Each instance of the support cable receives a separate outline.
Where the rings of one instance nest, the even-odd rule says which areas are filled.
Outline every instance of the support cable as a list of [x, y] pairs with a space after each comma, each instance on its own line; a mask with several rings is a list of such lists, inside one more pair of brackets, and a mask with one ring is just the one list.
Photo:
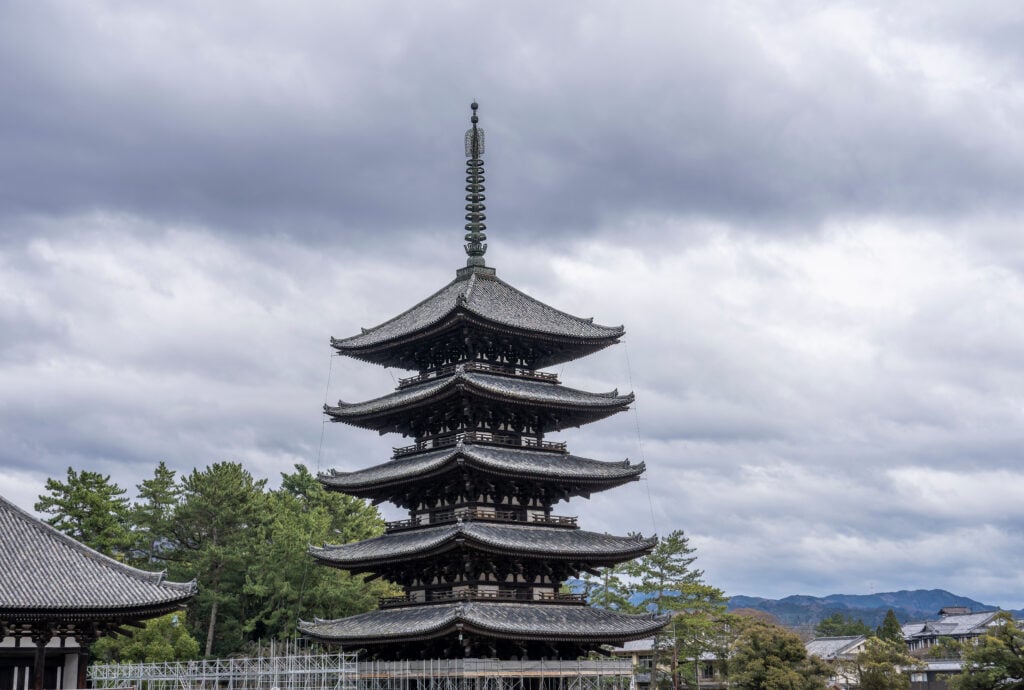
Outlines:
[[[303, 573], [298, 597], [294, 614], [296, 633], [298, 633], [298, 625], [302, 602], [310, 565], [310, 558], [306, 558], [304, 561]], [[320, 436], [316, 459], [316, 475], [319, 475], [321, 467], [321, 458], [325, 435], [326, 426], [329, 420], [326, 417], [322, 420]], [[327, 405], [330, 392], [330, 387], [333, 370], [333, 360], [338, 354], [332, 351], [329, 355], [329, 364], [325, 386], [324, 405]], [[311, 543], [312, 537], [312, 527], [308, 538], [307, 543]]]
[[[639, 420], [638, 407], [635, 398], [632, 405], [633, 413], [637, 438], [638, 450], [642, 462], [646, 465], [646, 460]], [[646, 487], [653, 532], [657, 534], [657, 523], [649, 481], [647, 477], [643, 477]], [[635, 392], [635, 388], [633, 382], [628, 342], [623, 342], [627, 368], [627, 374], [630, 390]]]

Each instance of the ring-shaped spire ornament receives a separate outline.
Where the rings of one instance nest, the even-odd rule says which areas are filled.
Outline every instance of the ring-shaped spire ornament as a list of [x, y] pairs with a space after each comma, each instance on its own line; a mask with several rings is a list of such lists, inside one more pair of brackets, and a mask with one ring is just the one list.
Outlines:
[[482, 158], [484, 151], [485, 134], [483, 129], [478, 126], [479, 118], [477, 114], [478, 104], [474, 101], [471, 105], [471, 128], [465, 133], [465, 154], [467, 159], [466, 178], [466, 231], [464, 248], [468, 256], [467, 267], [485, 267], [484, 255], [487, 249], [486, 240], [485, 209], [484, 164]]

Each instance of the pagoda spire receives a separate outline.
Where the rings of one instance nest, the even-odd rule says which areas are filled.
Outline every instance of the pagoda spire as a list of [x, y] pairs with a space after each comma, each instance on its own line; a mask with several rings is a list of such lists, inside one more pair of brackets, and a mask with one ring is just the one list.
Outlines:
[[468, 256], [466, 265], [471, 268], [485, 266], [484, 255], [487, 249], [485, 229], [485, 223], [484, 166], [482, 158], [484, 151], [484, 130], [478, 127], [479, 118], [476, 113], [479, 105], [474, 101], [471, 105], [472, 114], [471, 119], [472, 127], [465, 133], [465, 154], [467, 158], [466, 215], [465, 250]]

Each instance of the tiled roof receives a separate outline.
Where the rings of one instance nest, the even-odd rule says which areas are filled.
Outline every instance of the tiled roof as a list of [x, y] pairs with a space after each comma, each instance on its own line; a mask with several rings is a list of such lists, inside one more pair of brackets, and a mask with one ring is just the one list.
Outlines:
[[526, 401], [532, 404], [560, 407], [605, 409], [625, 407], [635, 399], [632, 393], [620, 396], [617, 390], [606, 393], [592, 393], [566, 387], [556, 383], [516, 378], [466, 371], [460, 366], [453, 375], [399, 390], [382, 397], [359, 403], [346, 403], [340, 400], [337, 406], [325, 406], [325, 412], [330, 416], [341, 419], [372, 415], [396, 409], [441, 395], [453, 387], [463, 385], [480, 394], [487, 396]]
[[44, 613], [70, 610], [109, 609], [140, 609], [173, 605], [186, 600], [196, 593], [196, 583], [165, 582], [163, 573], [156, 573], [135, 569], [90, 549], [46, 524], [0, 497], [0, 550], [4, 555], [0, 562], [0, 614], [11, 611]]
[[532, 450], [460, 443], [455, 446], [394, 460], [368, 468], [346, 473], [332, 471], [321, 475], [320, 479], [325, 485], [343, 491], [349, 491], [378, 486], [397, 484], [438, 474], [461, 464], [488, 473], [521, 477], [591, 483], [615, 483], [636, 478], [645, 471], [644, 463], [632, 464], [628, 461], [620, 462], [604, 462], [571, 455]]
[[600, 533], [540, 526], [485, 523], [481, 522], [462, 522], [388, 534], [355, 543], [311, 548], [310, 553], [320, 561], [344, 568], [398, 560], [446, 551], [462, 540], [480, 550], [536, 556], [552, 560], [631, 558], [647, 553], [656, 543], [656, 538], [621, 537]]
[[981, 634], [997, 613], [997, 611], [988, 611], [986, 612], [974, 612], [966, 614], [953, 614], [944, 616], [937, 620], [920, 623], [909, 623], [903, 627], [903, 635], [908, 638], [917, 637], [950, 636], [951, 637]]
[[592, 319], [579, 318], [553, 308], [519, 291], [495, 276], [474, 272], [456, 279], [440, 290], [405, 312], [386, 322], [352, 337], [332, 340], [332, 345], [342, 352], [370, 347], [402, 338], [440, 323], [459, 309], [497, 325], [552, 335], [582, 339], [614, 339], [622, 336], [624, 330], [621, 326], [611, 327], [594, 324]]
[[629, 615], [590, 607], [497, 602], [462, 602], [378, 610], [342, 619], [300, 622], [300, 632], [315, 638], [345, 644], [371, 644], [440, 637], [460, 629], [493, 637], [525, 639], [623, 641], [651, 635], [664, 626], [668, 620], [651, 614]]
[[808, 655], [813, 655], [825, 660], [830, 660], [854, 652], [859, 645], [867, 638], [862, 635], [857, 636], [841, 636], [816, 638], [805, 643], [805, 647]]

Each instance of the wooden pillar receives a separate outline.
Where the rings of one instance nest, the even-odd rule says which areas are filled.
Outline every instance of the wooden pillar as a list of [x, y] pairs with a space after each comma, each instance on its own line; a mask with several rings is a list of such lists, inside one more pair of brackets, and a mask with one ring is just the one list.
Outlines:
[[49, 627], [40, 625], [41, 626], [33, 626], [31, 638], [36, 647], [35, 651], [34, 666], [33, 690], [44, 690], [45, 662], [45, 654], [46, 646], [54, 634]]
[[75, 638], [79, 646], [79, 651], [77, 671], [76, 688], [87, 688], [87, 669], [91, 659], [90, 646], [98, 639], [99, 635], [95, 625], [94, 624], [77, 632]]

